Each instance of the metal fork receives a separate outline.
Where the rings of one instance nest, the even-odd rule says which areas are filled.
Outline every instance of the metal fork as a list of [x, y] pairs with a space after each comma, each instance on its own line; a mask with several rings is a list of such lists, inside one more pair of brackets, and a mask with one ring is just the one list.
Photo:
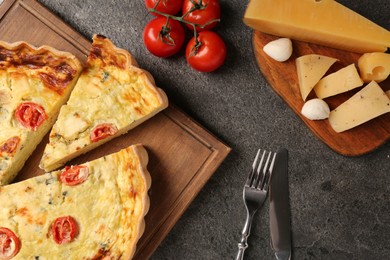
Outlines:
[[239, 249], [235, 260], [239, 260], [243, 259], [245, 250], [248, 247], [247, 240], [249, 236], [253, 217], [257, 211], [263, 204], [267, 196], [267, 193], [273, 167], [275, 161], [276, 153], [264, 151], [261, 154], [261, 149], [259, 149], [256, 156], [252, 166], [252, 169], [247, 178], [243, 191], [243, 198], [244, 202], [247, 212], [247, 216], [245, 224], [242, 233], [241, 241], [237, 244]]

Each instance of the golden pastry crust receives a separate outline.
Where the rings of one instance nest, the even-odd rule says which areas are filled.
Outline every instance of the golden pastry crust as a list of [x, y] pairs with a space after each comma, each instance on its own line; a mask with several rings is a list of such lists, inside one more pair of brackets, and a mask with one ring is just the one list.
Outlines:
[[128, 51], [116, 47], [110, 40], [103, 36], [95, 35], [86, 67], [82, 73], [75, 87], [67, 104], [61, 108], [61, 112], [50, 134], [49, 143], [46, 147], [40, 165], [41, 169], [48, 171], [58, 168], [68, 161], [99, 146], [112, 139], [127, 132], [153, 116], [168, 106], [168, 100], [166, 94], [160, 88], [156, 87], [152, 76], [147, 72], [137, 67], [137, 63]]
[[[152, 181], [149, 173], [147, 169], [148, 157], [147, 151], [141, 145], [137, 145], [133, 147], [134, 153], [138, 159], [139, 163], [138, 164], [138, 171], [141, 173], [142, 183], [144, 183], [142, 192], [139, 195], [141, 203], [139, 221], [136, 221], [134, 227], [135, 232], [131, 235], [132, 239], [131, 243], [128, 242], [129, 245], [124, 245], [125, 251], [123, 255], [123, 259], [131, 259], [136, 251], [136, 244], [143, 234], [145, 229], [145, 222], [144, 217], [149, 210], [150, 206], [150, 201], [148, 191], [151, 186]], [[124, 189], [127, 190], [127, 188]]]
[[[149, 203], [148, 190], [151, 184], [151, 178], [147, 169], [148, 157], [146, 150], [142, 145], [134, 145], [115, 153], [81, 165], [88, 168], [88, 174], [84, 182], [73, 186], [66, 185], [61, 179], [62, 170], [50, 173], [7, 186], [3, 186], [0, 190], [0, 201], [4, 202], [0, 211], [0, 228], [7, 228], [15, 233], [21, 243], [20, 252], [12, 259], [27, 259], [33, 256], [39, 256], [39, 259], [55, 259], [59, 256], [69, 259], [102, 259], [106, 257], [110, 259], [131, 259], [136, 249], [136, 245], [144, 230], [144, 217], [149, 209]], [[77, 222], [78, 232], [74, 239], [70, 243], [57, 244], [54, 240], [51, 228], [54, 220], [63, 216], [70, 216]]]
[[[69, 96], [82, 69], [81, 64], [75, 56], [69, 53], [60, 51], [48, 46], [34, 47], [25, 42], [7, 43], [0, 40], [0, 122], [1, 126], [0, 133], [0, 186], [11, 182], [35, 148], [53, 124], [59, 112], [61, 105], [65, 103]], [[33, 114], [32, 109], [36, 109]]]

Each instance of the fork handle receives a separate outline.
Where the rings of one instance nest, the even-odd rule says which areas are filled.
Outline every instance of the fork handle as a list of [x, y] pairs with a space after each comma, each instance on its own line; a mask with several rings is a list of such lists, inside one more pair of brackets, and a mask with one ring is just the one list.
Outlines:
[[253, 217], [256, 211], [250, 212], [248, 210], [247, 215], [247, 216], [244, 227], [242, 231], [242, 236], [240, 241], [238, 244], [238, 252], [236, 258], [236, 260], [242, 260], [244, 257], [244, 253], [248, 245], [247, 241], [250, 234], [250, 231], [252, 223]]

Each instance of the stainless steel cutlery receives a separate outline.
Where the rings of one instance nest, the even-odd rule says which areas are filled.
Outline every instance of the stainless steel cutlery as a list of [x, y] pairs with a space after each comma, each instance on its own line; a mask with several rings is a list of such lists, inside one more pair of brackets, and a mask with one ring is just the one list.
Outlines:
[[288, 150], [282, 149], [275, 153], [259, 149], [254, 160], [251, 170], [246, 180], [243, 191], [243, 198], [247, 214], [246, 220], [242, 232], [241, 240], [238, 244], [238, 252], [236, 256], [236, 260], [240, 260], [244, 258], [245, 251], [248, 246], [247, 242], [249, 237], [252, 223], [255, 213], [261, 208], [265, 201], [268, 193], [269, 194], [270, 204], [269, 210], [271, 245], [277, 260], [289, 260], [291, 257], [291, 239], [289, 191], [288, 182]]
[[259, 149], [253, 163], [252, 168], [247, 178], [243, 191], [243, 198], [247, 212], [247, 217], [242, 232], [242, 236], [240, 241], [238, 244], [238, 252], [235, 260], [243, 259], [245, 250], [248, 247], [247, 240], [249, 236], [253, 217], [257, 211], [263, 204], [267, 196], [268, 189], [268, 185], [271, 178], [272, 169], [275, 161], [276, 154], [272, 152], [262, 151]]
[[275, 164], [273, 169], [272, 178], [270, 182], [269, 197], [270, 204], [269, 209], [269, 217], [270, 227], [271, 245], [277, 260], [289, 260], [291, 256], [291, 225], [288, 177], [288, 151], [285, 149], [281, 149], [276, 156]]

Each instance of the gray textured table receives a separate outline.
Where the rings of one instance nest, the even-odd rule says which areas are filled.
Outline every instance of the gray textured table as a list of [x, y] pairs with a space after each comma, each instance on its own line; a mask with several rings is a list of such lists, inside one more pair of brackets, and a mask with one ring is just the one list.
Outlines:
[[[241, 230], [245, 217], [245, 210], [242, 201], [242, 186], [257, 147], [275, 150], [283, 146], [290, 151], [290, 182], [294, 259], [390, 259], [390, 142], [364, 157], [349, 158], [337, 154], [315, 137], [279, 96], [274, 93], [258, 70], [251, 47], [252, 31], [241, 22], [247, 3], [242, 0], [222, 0], [222, 21], [217, 30], [227, 43], [228, 55], [225, 65], [215, 73], [203, 74], [190, 69], [182, 55], [169, 59], [159, 59], [148, 53], [142, 42], [142, 31], [147, 22], [152, 19], [145, 9], [143, 0], [109, 1], [41, 0], [41, 2], [89, 39], [95, 32], [108, 36], [119, 46], [130, 50], [141, 66], [153, 74], [158, 85], [166, 91], [169, 99], [234, 149], [203, 189], [155, 253], [152, 259], [232, 259], [236, 252]], [[246, 255], [248, 259], [273, 259], [269, 239], [268, 216], [268, 204], [256, 216]], [[390, 30], [390, 0], [358, 1], [340, 0], [338, 1]]]

